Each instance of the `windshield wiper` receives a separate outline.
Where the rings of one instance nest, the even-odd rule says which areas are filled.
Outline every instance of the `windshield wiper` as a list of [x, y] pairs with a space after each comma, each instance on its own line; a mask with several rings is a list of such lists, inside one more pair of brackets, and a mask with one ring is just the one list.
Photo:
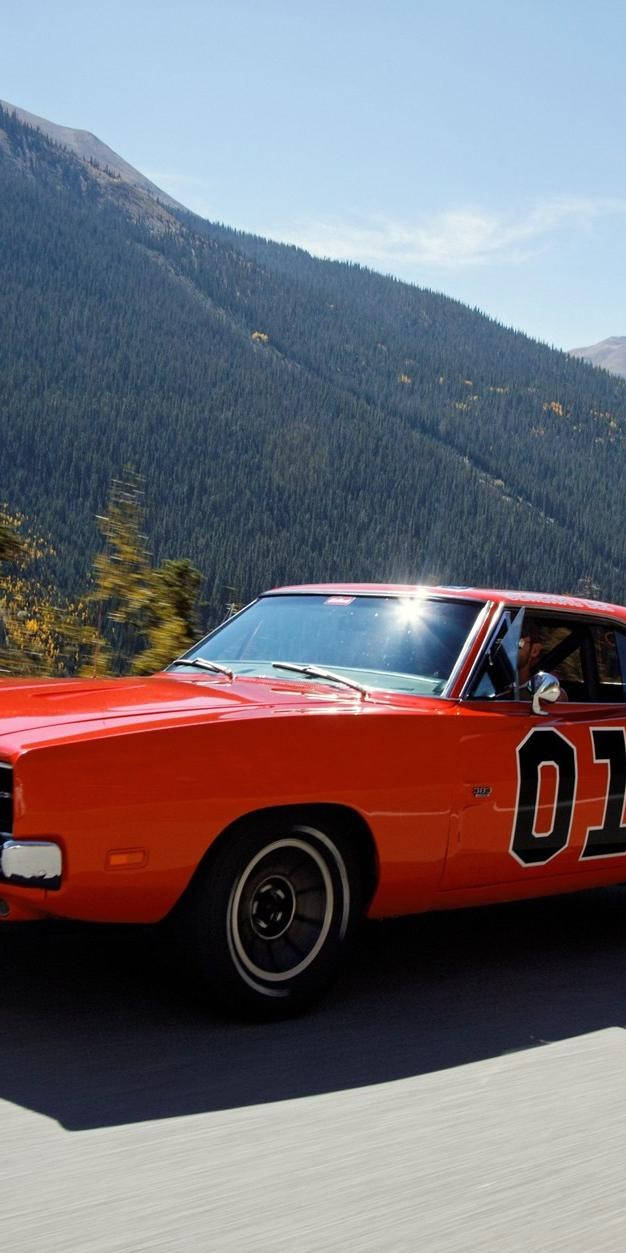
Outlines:
[[180, 665], [199, 668], [206, 669], [212, 672], [224, 674], [232, 680], [235, 677], [233, 671], [225, 666], [215, 662], [201, 658], [187, 659], [183, 658], [179, 658], [174, 660], [170, 665]]
[[337, 682], [359, 692], [364, 700], [370, 692], [368, 688], [335, 672], [310, 664], [303, 664], [280, 662], [275, 661], [271, 663], [274, 668], [297, 672], [310, 677]]

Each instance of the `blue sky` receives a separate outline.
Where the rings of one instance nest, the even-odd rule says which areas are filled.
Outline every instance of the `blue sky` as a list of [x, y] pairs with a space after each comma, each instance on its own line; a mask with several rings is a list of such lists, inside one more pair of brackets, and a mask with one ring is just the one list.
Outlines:
[[622, 0], [498, 0], [379, 0], [304, 3], [300, 0], [125, 0], [55, 0], [4, 0], [0, 54], [0, 97], [58, 123], [90, 130], [178, 199], [206, 217], [302, 245], [319, 254], [356, 260], [415, 283], [446, 292], [530, 334], [566, 349], [626, 333], [626, 162], [623, 155], [626, 108], [626, 6]]

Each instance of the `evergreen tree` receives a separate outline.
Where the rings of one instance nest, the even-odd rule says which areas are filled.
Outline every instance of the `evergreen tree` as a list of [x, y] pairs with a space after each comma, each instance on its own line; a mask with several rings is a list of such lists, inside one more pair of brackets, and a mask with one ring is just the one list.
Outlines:
[[85, 602], [71, 602], [59, 596], [41, 572], [42, 563], [50, 551], [49, 545], [27, 528], [23, 516], [2, 509], [0, 513], [0, 673], [16, 675], [62, 675], [75, 669], [85, 648], [92, 642], [92, 632], [88, 624]]
[[132, 672], [141, 674], [152, 673], [163, 668], [192, 643], [198, 634], [196, 602], [203, 575], [186, 559], [167, 560], [158, 568], [153, 568], [144, 530], [145, 514], [143, 483], [139, 476], [127, 469], [123, 480], [113, 482], [106, 514], [97, 519], [106, 548], [94, 558], [94, 588], [89, 597], [96, 610], [94, 645], [91, 660], [85, 671], [95, 674]]
[[193, 567], [187, 559], [165, 560], [151, 575], [146, 634], [147, 638], [146, 648], [133, 660], [132, 669], [134, 673], [143, 674], [160, 671], [195, 642], [200, 632], [197, 622], [197, 600], [200, 587], [203, 581], [201, 573]]

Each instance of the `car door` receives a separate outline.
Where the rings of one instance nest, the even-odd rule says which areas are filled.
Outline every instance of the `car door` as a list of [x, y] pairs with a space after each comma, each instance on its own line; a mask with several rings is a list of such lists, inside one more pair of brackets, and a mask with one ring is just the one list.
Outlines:
[[516, 689], [514, 658], [524, 630], [524, 611], [511, 613], [500, 625], [494, 651], [501, 667], [495, 679], [501, 690], [490, 692], [487, 661], [459, 709], [458, 787], [442, 887], [449, 890], [506, 884], [523, 895], [540, 890], [543, 879], [579, 877], [582, 883], [626, 879], [626, 817], [624, 813], [626, 784], [626, 637], [612, 625], [588, 621], [577, 615], [543, 615], [551, 641], [546, 660], [555, 662], [565, 698], [534, 713], [528, 696]]

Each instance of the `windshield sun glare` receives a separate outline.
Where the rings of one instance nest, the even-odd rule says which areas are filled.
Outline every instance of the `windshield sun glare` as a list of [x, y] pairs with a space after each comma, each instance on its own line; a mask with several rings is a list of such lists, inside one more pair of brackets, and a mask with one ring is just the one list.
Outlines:
[[293, 666], [333, 670], [367, 686], [426, 695], [441, 695], [481, 607], [480, 602], [422, 596], [290, 594], [265, 594], [233, 619], [225, 623], [184, 656], [187, 667], [192, 660], [215, 662], [241, 676], [276, 676], [276, 663], [289, 663]]

